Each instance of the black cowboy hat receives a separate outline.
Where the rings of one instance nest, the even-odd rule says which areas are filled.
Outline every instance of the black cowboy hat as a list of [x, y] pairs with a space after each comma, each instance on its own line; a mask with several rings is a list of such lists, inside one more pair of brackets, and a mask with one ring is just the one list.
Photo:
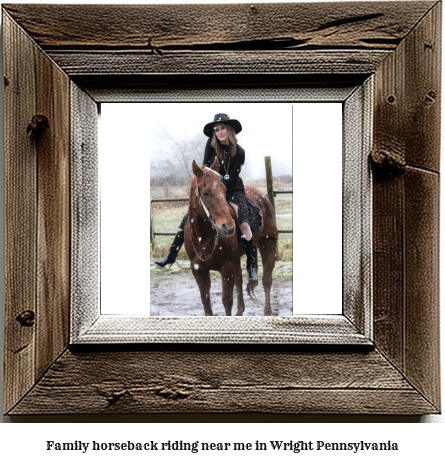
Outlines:
[[234, 129], [237, 135], [242, 129], [241, 123], [235, 119], [231, 119], [228, 115], [223, 113], [215, 114], [214, 121], [209, 123], [205, 125], [203, 131], [206, 136], [211, 137], [213, 133], [215, 123], [226, 123], [231, 125]]

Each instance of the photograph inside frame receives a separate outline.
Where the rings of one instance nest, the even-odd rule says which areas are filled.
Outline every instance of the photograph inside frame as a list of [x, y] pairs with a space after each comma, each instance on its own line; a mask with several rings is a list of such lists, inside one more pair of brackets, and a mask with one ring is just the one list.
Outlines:
[[[343, 125], [342, 104], [337, 102], [225, 103], [113, 103], [101, 105], [99, 133], [100, 225], [100, 290], [101, 314], [128, 314], [175, 317], [194, 316], [292, 316], [342, 313], [342, 213]], [[321, 281], [326, 291], [318, 292]]]

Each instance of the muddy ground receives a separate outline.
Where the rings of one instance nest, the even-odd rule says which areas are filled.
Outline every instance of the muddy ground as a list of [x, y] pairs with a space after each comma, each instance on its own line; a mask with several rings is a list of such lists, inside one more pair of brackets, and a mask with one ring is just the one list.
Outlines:
[[[190, 270], [180, 270], [172, 273], [152, 273], [150, 279], [151, 294], [150, 299], [150, 312], [152, 316], [205, 316], [197, 284]], [[292, 279], [275, 278], [273, 284], [271, 295], [272, 313], [276, 316], [292, 316]], [[244, 298], [245, 306], [244, 316], [262, 316], [264, 311], [264, 291], [260, 277], [259, 284], [255, 290], [255, 294], [260, 304], [255, 304], [245, 291], [247, 279], [243, 279]], [[211, 297], [213, 314], [224, 317], [225, 313], [221, 298], [222, 294], [222, 284], [219, 272], [211, 275]], [[232, 312], [232, 314], [236, 313], [236, 298]]]

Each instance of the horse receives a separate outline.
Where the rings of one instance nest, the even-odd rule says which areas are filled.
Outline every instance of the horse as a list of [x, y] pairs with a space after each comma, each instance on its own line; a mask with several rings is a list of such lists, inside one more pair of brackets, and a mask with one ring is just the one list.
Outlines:
[[[241, 257], [245, 252], [236, 223], [236, 215], [234, 210], [226, 200], [226, 190], [219, 173], [219, 162], [216, 157], [211, 167], [200, 167], [193, 160], [192, 169], [194, 176], [190, 186], [189, 213], [184, 232], [185, 249], [190, 261], [191, 270], [198, 285], [206, 317], [213, 315], [210, 296], [211, 283], [209, 270], [219, 271], [222, 279], [222, 301], [226, 316], [231, 316], [233, 304], [233, 288], [236, 287], [237, 299], [237, 310], [235, 316], [242, 316], [245, 309], [242, 286]], [[255, 254], [260, 251], [263, 267], [263, 275], [262, 279], [265, 295], [264, 316], [272, 315], [270, 296], [278, 235], [274, 212], [271, 202], [261, 191], [252, 187], [245, 187], [246, 195], [259, 207], [262, 218], [262, 224], [259, 230], [254, 233]], [[254, 289], [258, 282], [249, 282], [246, 289], [250, 297], [256, 302]]]

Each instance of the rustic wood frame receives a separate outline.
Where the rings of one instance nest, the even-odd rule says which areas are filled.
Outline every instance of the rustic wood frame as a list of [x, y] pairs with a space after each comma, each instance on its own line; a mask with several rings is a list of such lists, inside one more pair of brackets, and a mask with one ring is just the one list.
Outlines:
[[[198, 5], [3, 5], [5, 124], [6, 269], [5, 274], [5, 364], [4, 413], [12, 415], [63, 413], [316, 413], [426, 414], [440, 412], [438, 271], [441, 2], [398, 2], [310, 4]], [[199, 79], [212, 87], [223, 73], [226, 83], [254, 86], [266, 76], [277, 88], [285, 81], [300, 85], [356, 83], [374, 76], [372, 157], [373, 169], [373, 346], [239, 346], [125, 345], [76, 347], [69, 344], [70, 270], [70, 215], [71, 91], [75, 85], [87, 101], [107, 101], [118, 91], [134, 96], [150, 86], [195, 88]], [[80, 147], [87, 155], [88, 145]]]

